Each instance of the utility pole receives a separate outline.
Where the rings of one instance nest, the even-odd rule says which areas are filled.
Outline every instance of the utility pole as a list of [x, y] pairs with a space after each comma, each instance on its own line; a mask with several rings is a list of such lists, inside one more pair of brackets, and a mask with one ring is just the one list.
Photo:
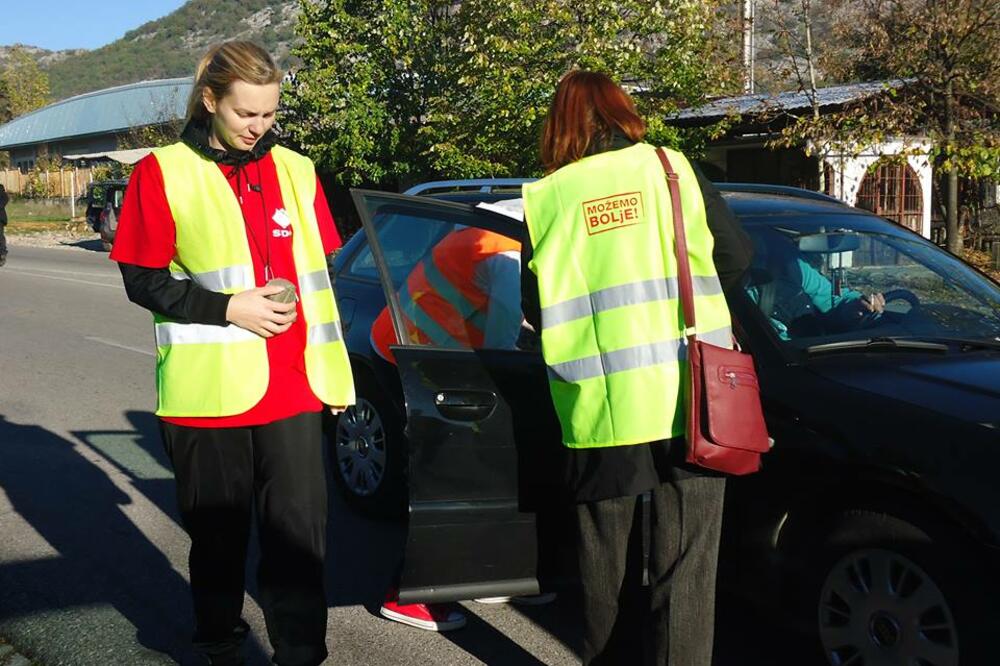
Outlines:
[[741, 0], [742, 4], [741, 19], [742, 19], [743, 45], [744, 94], [753, 94], [755, 90], [755, 77], [754, 73], [755, 65], [755, 4], [756, 0]]

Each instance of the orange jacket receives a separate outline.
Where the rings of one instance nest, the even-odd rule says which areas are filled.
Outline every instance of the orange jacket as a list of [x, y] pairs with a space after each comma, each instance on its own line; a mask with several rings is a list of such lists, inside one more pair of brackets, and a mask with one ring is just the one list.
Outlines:
[[[490, 231], [465, 226], [449, 233], [434, 247], [430, 255], [412, 270], [399, 294], [400, 304], [409, 341], [417, 344], [455, 348], [479, 348], [483, 346], [486, 314], [489, 306], [489, 294], [476, 285], [475, 274], [480, 263], [498, 254], [510, 252], [520, 253], [520, 242]], [[382, 357], [396, 363], [389, 346], [397, 343], [388, 308], [384, 308], [372, 325], [372, 345]]]

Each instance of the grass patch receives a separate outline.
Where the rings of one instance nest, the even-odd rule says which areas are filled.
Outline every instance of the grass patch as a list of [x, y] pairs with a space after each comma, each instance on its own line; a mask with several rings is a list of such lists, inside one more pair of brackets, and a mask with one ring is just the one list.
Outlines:
[[77, 220], [70, 220], [71, 209], [67, 199], [49, 199], [37, 200], [18, 198], [13, 200], [5, 207], [9, 221], [5, 232], [11, 236], [19, 236], [50, 232], [85, 232], [89, 230], [82, 218], [86, 208], [85, 203], [79, 203], [76, 208]]
[[[66, 222], [70, 220], [70, 207], [68, 201], [64, 199], [56, 200], [34, 200], [17, 198], [11, 201], [6, 208], [7, 216], [11, 223], [24, 221], [39, 222]], [[77, 205], [77, 214], [83, 214], [85, 208]]]
[[20, 236], [25, 236], [49, 232], [93, 233], [84, 220], [70, 222], [66, 220], [57, 221], [49, 220], [22, 220], [10, 222], [5, 229], [7, 237]]

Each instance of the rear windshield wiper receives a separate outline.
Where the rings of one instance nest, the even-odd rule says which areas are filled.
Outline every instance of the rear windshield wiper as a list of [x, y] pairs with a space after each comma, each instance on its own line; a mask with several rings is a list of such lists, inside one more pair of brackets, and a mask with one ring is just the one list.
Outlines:
[[890, 337], [874, 337], [869, 339], [834, 342], [809, 346], [804, 349], [806, 354], [811, 355], [830, 353], [885, 351], [908, 351], [923, 352], [946, 353], [949, 349], [948, 345], [936, 342]]

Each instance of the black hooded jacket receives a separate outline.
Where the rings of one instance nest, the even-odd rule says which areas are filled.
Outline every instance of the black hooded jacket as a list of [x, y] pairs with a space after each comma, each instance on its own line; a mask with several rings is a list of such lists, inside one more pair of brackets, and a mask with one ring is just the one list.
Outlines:
[[[168, 268], [150, 268], [124, 263], [119, 263], [127, 295], [131, 301], [147, 309], [180, 322], [219, 325], [228, 325], [226, 315], [230, 295], [207, 290], [190, 280], [176, 280], [170, 277]], [[229, 177], [238, 179], [245, 178], [244, 168], [264, 157], [276, 143], [276, 137], [270, 131], [261, 137], [251, 150], [245, 151], [215, 149], [209, 145], [209, 132], [207, 124], [191, 120], [183, 130], [181, 140], [200, 154], [217, 163], [236, 167]]]

